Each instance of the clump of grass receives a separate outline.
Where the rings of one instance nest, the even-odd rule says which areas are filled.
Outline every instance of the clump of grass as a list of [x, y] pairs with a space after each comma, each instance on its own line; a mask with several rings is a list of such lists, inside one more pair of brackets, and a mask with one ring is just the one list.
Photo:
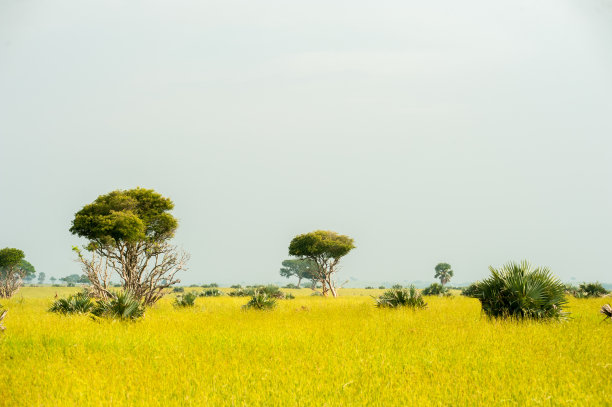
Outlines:
[[193, 293], [194, 292], [190, 292], [183, 295], [181, 295], [177, 296], [174, 302], [174, 305], [179, 308], [192, 307], [195, 305], [195, 299], [197, 298], [197, 294]]
[[426, 308], [427, 305], [422, 296], [413, 285], [408, 288], [390, 289], [383, 293], [380, 297], [376, 299], [376, 306], [382, 308], [392, 308], [407, 307], [417, 309], [421, 309]]
[[90, 312], [94, 307], [94, 303], [87, 292], [83, 291], [73, 295], [71, 295], [66, 298], [61, 298], [55, 301], [49, 309], [50, 312], [60, 313], [65, 315], [68, 314], [85, 314]]
[[266, 293], [260, 292], [252, 296], [250, 300], [246, 304], [241, 307], [244, 309], [269, 310], [273, 309], [276, 305], [276, 299], [269, 296]]
[[564, 319], [567, 315], [562, 309], [567, 303], [565, 296], [565, 287], [557, 278], [553, 276], [548, 268], [533, 268], [527, 261], [519, 263], [510, 262], [498, 270], [490, 266], [491, 276], [479, 283], [475, 295], [480, 300], [483, 312], [489, 317], [500, 318], [533, 319], [537, 320], [552, 319]]
[[99, 300], [91, 312], [94, 316], [112, 319], [127, 320], [135, 320], [144, 316], [145, 310], [144, 305], [128, 291], [122, 292], [114, 293], [108, 300]]

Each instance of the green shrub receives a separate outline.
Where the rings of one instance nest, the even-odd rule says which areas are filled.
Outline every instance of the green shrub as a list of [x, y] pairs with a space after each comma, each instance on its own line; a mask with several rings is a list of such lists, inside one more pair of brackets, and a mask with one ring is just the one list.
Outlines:
[[489, 317], [498, 318], [537, 319], [564, 319], [568, 314], [562, 311], [567, 302], [565, 295], [565, 287], [557, 278], [553, 276], [548, 268], [533, 268], [528, 262], [524, 261], [519, 264], [511, 262], [498, 269], [489, 266], [492, 275], [479, 283], [475, 295], [480, 300], [483, 312]]
[[243, 287], [239, 284], [234, 284], [236, 285], [233, 285], [229, 288], [235, 289], [239, 289]]
[[128, 291], [123, 292], [113, 293], [111, 297], [107, 300], [100, 300], [92, 310], [92, 314], [98, 317], [125, 320], [135, 320], [144, 316], [145, 309], [143, 304]]
[[417, 309], [421, 309], [427, 306], [422, 296], [413, 285], [408, 288], [391, 289], [383, 293], [379, 298], [375, 299], [377, 307], [386, 308], [408, 307]]
[[585, 293], [586, 293], [587, 297], [601, 297], [609, 294], [609, 291], [605, 289], [601, 283], [597, 282], [593, 283], [583, 283], [579, 285], [579, 289]]
[[377, 288], [381, 289], [385, 289], [386, 287], [382, 285]]
[[466, 287], [462, 288], [461, 293], [462, 296], [470, 297], [475, 298], [478, 292], [478, 282], [475, 282]]
[[216, 283], [212, 283], [210, 284], [204, 284], [200, 287], [205, 288], [217, 288], [220, 286]]
[[286, 285], [282, 288], [289, 289], [298, 289], [300, 288], [296, 285], [292, 283], [290, 283]]
[[195, 304], [195, 299], [197, 298], [197, 294], [193, 293], [194, 292], [190, 292], [185, 294], [177, 296], [174, 303], [175, 306], [180, 308], [185, 307], [193, 307]]
[[438, 283], [432, 283], [432, 284], [424, 289], [423, 288], [422, 294], [426, 296], [435, 296], [433, 295], [442, 296], [446, 296], [450, 295], [450, 291], [445, 287]]
[[368, 290], [374, 289], [374, 287], [370, 286], [366, 286], [365, 289]]
[[172, 292], [175, 293], [183, 293], [185, 291], [183, 287], [173, 287]]
[[216, 297], [224, 295], [222, 294], [224, 293], [220, 290], [216, 288], [211, 288], [206, 290], [205, 290], [201, 293], [200, 294], [201, 297]]
[[89, 296], [88, 293], [83, 291], [73, 295], [71, 295], [66, 298], [62, 298], [55, 301], [50, 308], [49, 311], [52, 312], [64, 314], [85, 314], [91, 311], [95, 305]]
[[260, 292], [251, 297], [248, 303], [242, 306], [243, 309], [270, 310], [276, 306], [276, 299], [268, 296], [268, 295], [262, 292]]
[[400, 290], [404, 287], [402, 285], [398, 284], [394, 284], [391, 288], [391, 289], [396, 290]]

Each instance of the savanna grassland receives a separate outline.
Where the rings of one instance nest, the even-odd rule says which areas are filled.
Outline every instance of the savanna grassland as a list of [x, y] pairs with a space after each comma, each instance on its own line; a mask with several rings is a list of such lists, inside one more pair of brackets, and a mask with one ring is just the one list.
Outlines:
[[383, 290], [341, 290], [339, 299], [310, 297], [310, 290], [291, 290], [298, 298], [280, 301], [274, 311], [242, 311], [241, 307], [248, 299], [231, 297], [198, 298], [194, 308], [176, 309], [169, 295], [147, 311], [145, 318], [135, 323], [96, 321], [87, 316], [63, 316], [47, 312], [56, 291], [61, 296], [76, 291], [68, 288], [25, 288], [11, 299], [0, 301], [10, 311], [5, 321], [6, 331], [0, 335], [0, 405], [15, 406], [100, 405], [127, 406], [175, 406], [230, 405], [310, 406], [377, 405], [383, 406], [494, 405], [515, 406], [538, 405], [599, 406], [612, 404], [612, 323], [602, 321], [598, 309], [610, 299], [569, 299], [570, 321], [563, 323], [490, 321], [481, 314], [479, 301], [463, 297], [427, 297], [427, 310], [377, 309], [370, 295], [379, 295]]

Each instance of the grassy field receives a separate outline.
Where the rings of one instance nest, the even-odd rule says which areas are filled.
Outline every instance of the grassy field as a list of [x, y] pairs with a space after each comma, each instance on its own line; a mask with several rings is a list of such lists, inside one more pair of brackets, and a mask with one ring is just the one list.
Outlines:
[[148, 311], [144, 320], [134, 323], [96, 322], [85, 316], [61, 316], [46, 312], [56, 292], [62, 297], [76, 289], [26, 286], [13, 299], [0, 301], [8, 310], [5, 333], [0, 335], [0, 406], [110, 405], [117, 406], [196, 406], [211, 405], [328, 406], [344, 405], [367, 406], [549, 405], [588, 406], [612, 405], [612, 323], [602, 323], [598, 308], [611, 299], [570, 300], [571, 321], [564, 323], [533, 323], [491, 322], [481, 316], [479, 301], [463, 297], [427, 298], [429, 305], [425, 311], [387, 310], [374, 308], [371, 296], [382, 290], [341, 290], [341, 297], [335, 300], [309, 296], [310, 290], [301, 290], [295, 300], [282, 300], [273, 312], [241, 311], [246, 298], [199, 298], [194, 309], [175, 309], [169, 296]]

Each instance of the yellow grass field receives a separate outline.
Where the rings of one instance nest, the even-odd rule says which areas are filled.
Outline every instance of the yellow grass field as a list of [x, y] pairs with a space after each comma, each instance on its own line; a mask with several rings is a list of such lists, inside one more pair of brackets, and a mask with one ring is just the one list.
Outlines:
[[309, 296], [310, 290], [300, 290], [295, 300], [282, 300], [272, 312], [242, 311], [240, 307], [248, 298], [198, 298], [194, 309], [174, 309], [170, 295], [147, 311], [145, 319], [136, 323], [96, 322], [85, 316], [61, 316], [47, 312], [56, 291], [61, 297], [76, 289], [26, 286], [11, 299], [0, 302], [8, 311], [5, 334], [0, 334], [0, 406], [219, 406], [457, 406], [492, 405], [599, 406], [612, 405], [612, 322], [601, 323], [600, 306], [612, 299], [570, 300], [571, 320], [565, 323], [536, 323], [492, 322], [481, 316], [479, 301], [458, 296], [447, 298], [427, 297], [428, 309], [420, 311], [376, 309], [370, 295], [381, 294], [381, 290], [341, 290], [338, 300]]

